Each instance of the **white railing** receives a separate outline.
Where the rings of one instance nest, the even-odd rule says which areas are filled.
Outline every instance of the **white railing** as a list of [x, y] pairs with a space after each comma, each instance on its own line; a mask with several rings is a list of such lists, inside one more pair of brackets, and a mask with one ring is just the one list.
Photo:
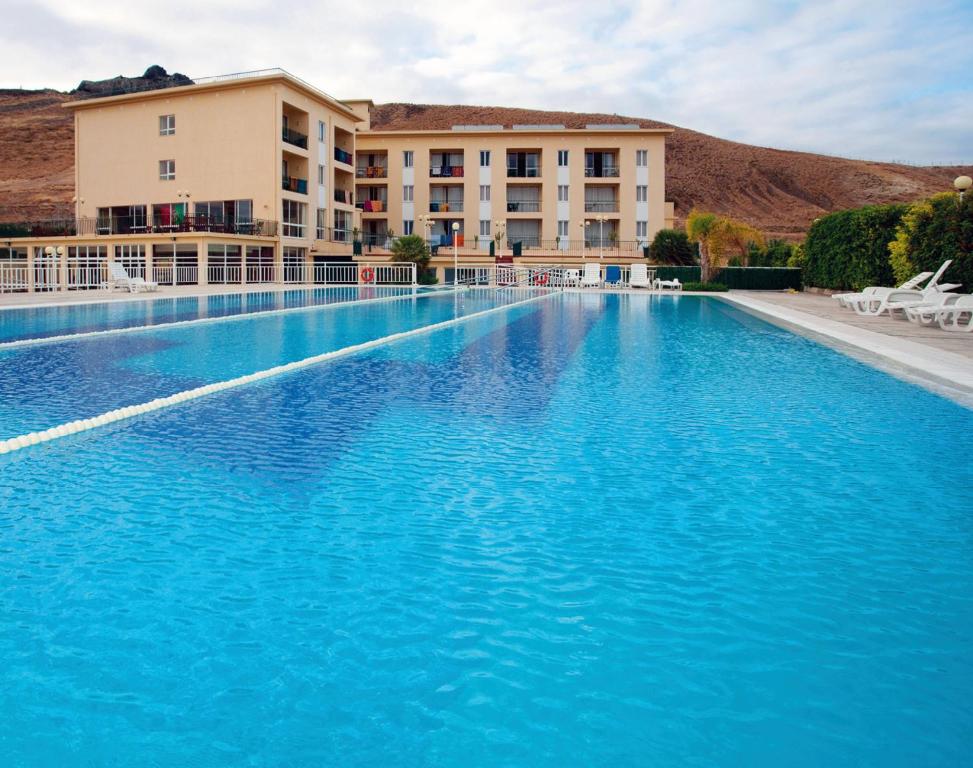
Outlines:
[[174, 271], [171, 265], [153, 265], [153, 281], [161, 285], [198, 284], [198, 265], [178, 265]]
[[276, 269], [274, 264], [247, 264], [247, 283], [271, 283], [276, 282]]
[[335, 285], [416, 285], [416, 265], [412, 263], [363, 263], [343, 262], [341, 263], [318, 263], [314, 265], [313, 280], [314, 284]]
[[209, 264], [207, 274], [209, 284], [237, 284], [241, 282], [241, 266], [238, 264]]
[[0, 262], [0, 293], [22, 292], [29, 290], [29, 269], [25, 260], [23, 261], [12, 261]]
[[[461, 285], [509, 287], [514, 286], [560, 288], [580, 286], [584, 271], [584, 265], [544, 264], [533, 265], [484, 264], [480, 265], [465, 265], [458, 267], [455, 277], [455, 282]], [[608, 284], [628, 285], [630, 281], [630, 267], [626, 265], [603, 265], [599, 264], [599, 284]], [[651, 285], [657, 271], [648, 268], [646, 277]], [[453, 281], [447, 281], [448, 286]]]
[[69, 260], [67, 266], [67, 275], [66, 290], [91, 290], [98, 289], [107, 284], [108, 269], [106, 262], [76, 262]]

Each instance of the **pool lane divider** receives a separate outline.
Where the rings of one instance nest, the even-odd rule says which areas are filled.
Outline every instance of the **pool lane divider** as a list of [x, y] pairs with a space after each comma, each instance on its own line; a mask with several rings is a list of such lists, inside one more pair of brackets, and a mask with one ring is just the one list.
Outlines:
[[327, 303], [277, 309], [260, 310], [253, 312], [232, 314], [219, 317], [209, 317], [165, 323], [102, 330], [0, 342], [0, 351], [38, 345], [83, 340], [118, 334], [155, 331], [186, 326], [235, 321], [272, 316], [363, 305], [452, 294], [455, 289], [438, 293], [408, 293], [365, 299], [352, 299]]
[[388, 335], [383, 337], [231, 379], [202, 386], [140, 404], [120, 408], [89, 418], [77, 420], [44, 430], [30, 433], [0, 441], [0, 454], [4, 454], [97, 428], [227, 390], [236, 388], [340, 358], [361, 353], [382, 346], [447, 328], [472, 320], [540, 301], [558, 294], [555, 290], [511, 303], [421, 327]]

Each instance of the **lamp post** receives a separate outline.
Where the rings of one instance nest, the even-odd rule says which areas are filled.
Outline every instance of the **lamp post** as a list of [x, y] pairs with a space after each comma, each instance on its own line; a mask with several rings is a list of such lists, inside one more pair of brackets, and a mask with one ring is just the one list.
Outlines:
[[603, 234], [603, 225], [607, 220], [607, 216], [602, 215], [595, 217], [599, 224], [599, 260], [603, 259], [603, 249], [604, 245]]
[[964, 198], [965, 192], [969, 190], [973, 184], [973, 178], [963, 175], [958, 177], [954, 181], [954, 188], [958, 191], [961, 204]]
[[[63, 275], [64, 279], [57, 280], [61, 285], [61, 290], [66, 289], [66, 275], [67, 277], [66, 267], [63, 263], [64, 250], [64, 246], [47, 246], [43, 249], [49, 263], [56, 257], [57, 261], [54, 271], [54, 275]], [[47, 264], [44, 270], [46, 278], [51, 264]]]
[[452, 224], [453, 247], [454, 263], [454, 287], [458, 282], [458, 235], [460, 228], [460, 224], [455, 221]]
[[497, 252], [496, 254], [497, 258], [502, 257], [501, 243], [505, 234], [505, 222], [501, 220], [494, 221], [495, 231], [495, 240], [497, 244]]

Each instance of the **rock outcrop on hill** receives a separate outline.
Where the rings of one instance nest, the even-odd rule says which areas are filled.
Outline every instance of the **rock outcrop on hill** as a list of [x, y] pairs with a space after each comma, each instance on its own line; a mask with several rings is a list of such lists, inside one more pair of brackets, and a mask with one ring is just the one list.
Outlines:
[[[950, 188], [956, 175], [973, 173], [972, 167], [925, 167], [863, 161], [747, 145], [650, 120], [612, 115], [456, 105], [451, 106], [392, 103], [377, 105], [371, 119], [373, 129], [448, 129], [457, 124], [558, 124], [578, 128], [590, 123], [637, 123], [646, 127], [674, 127], [667, 141], [666, 197], [675, 203], [677, 219], [683, 218], [694, 205], [747, 221], [771, 235], [799, 239], [815, 218], [834, 210], [876, 203], [911, 201]], [[190, 84], [191, 80], [180, 74], [169, 75], [160, 67], [150, 67], [142, 77], [82, 83], [74, 92], [0, 90], [0, 221], [44, 218], [72, 211], [73, 181], [73, 123], [71, 113], [61, 107], [63, 101], [137, 90]]]
[[75, 98], [91, 98], [154, 90], [178, 86], [192, 85], [193, 81], [183, 74], [175, 73], [169, 75], [165, 69], [158, 65], [154, 65], [149, 67], [141, 77], [129, 77], [121, 76], [99, 81], [93, 81], [83, 80], [69, 95]]

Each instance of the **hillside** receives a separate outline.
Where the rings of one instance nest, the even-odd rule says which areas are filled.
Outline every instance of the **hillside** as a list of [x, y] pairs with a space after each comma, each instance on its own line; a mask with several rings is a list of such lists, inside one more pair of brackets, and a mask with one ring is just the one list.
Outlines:
[[[814, 219], [831, 210], [881, 202], [908, 201], [950, 188], [953, 177], [971, 168], [947, 167], [921, 167], [860, 161], [814, 154], [764, 148], [729, 141], [676, 126], [667, 143], [666, 198], [674, 202], [680, 219], [695, 205], [744, 219], [773, 235], [799, 237]], [[73, 192], [73, 124], [70, 113], [59, 104], [80, 95], [52, 91], [0, 90], [0, 221], [45, 217], [70, 211]], [[554, 123], [580, 128], [587, 123], [638, 123], [646, 127], [673, 127], [656, 121], [613, 115], [545, 111], [490, 107], [394, 104], [377, 105], [371, 119], [373, 129], [447, 129], [456, 124], [525, 124]]]

